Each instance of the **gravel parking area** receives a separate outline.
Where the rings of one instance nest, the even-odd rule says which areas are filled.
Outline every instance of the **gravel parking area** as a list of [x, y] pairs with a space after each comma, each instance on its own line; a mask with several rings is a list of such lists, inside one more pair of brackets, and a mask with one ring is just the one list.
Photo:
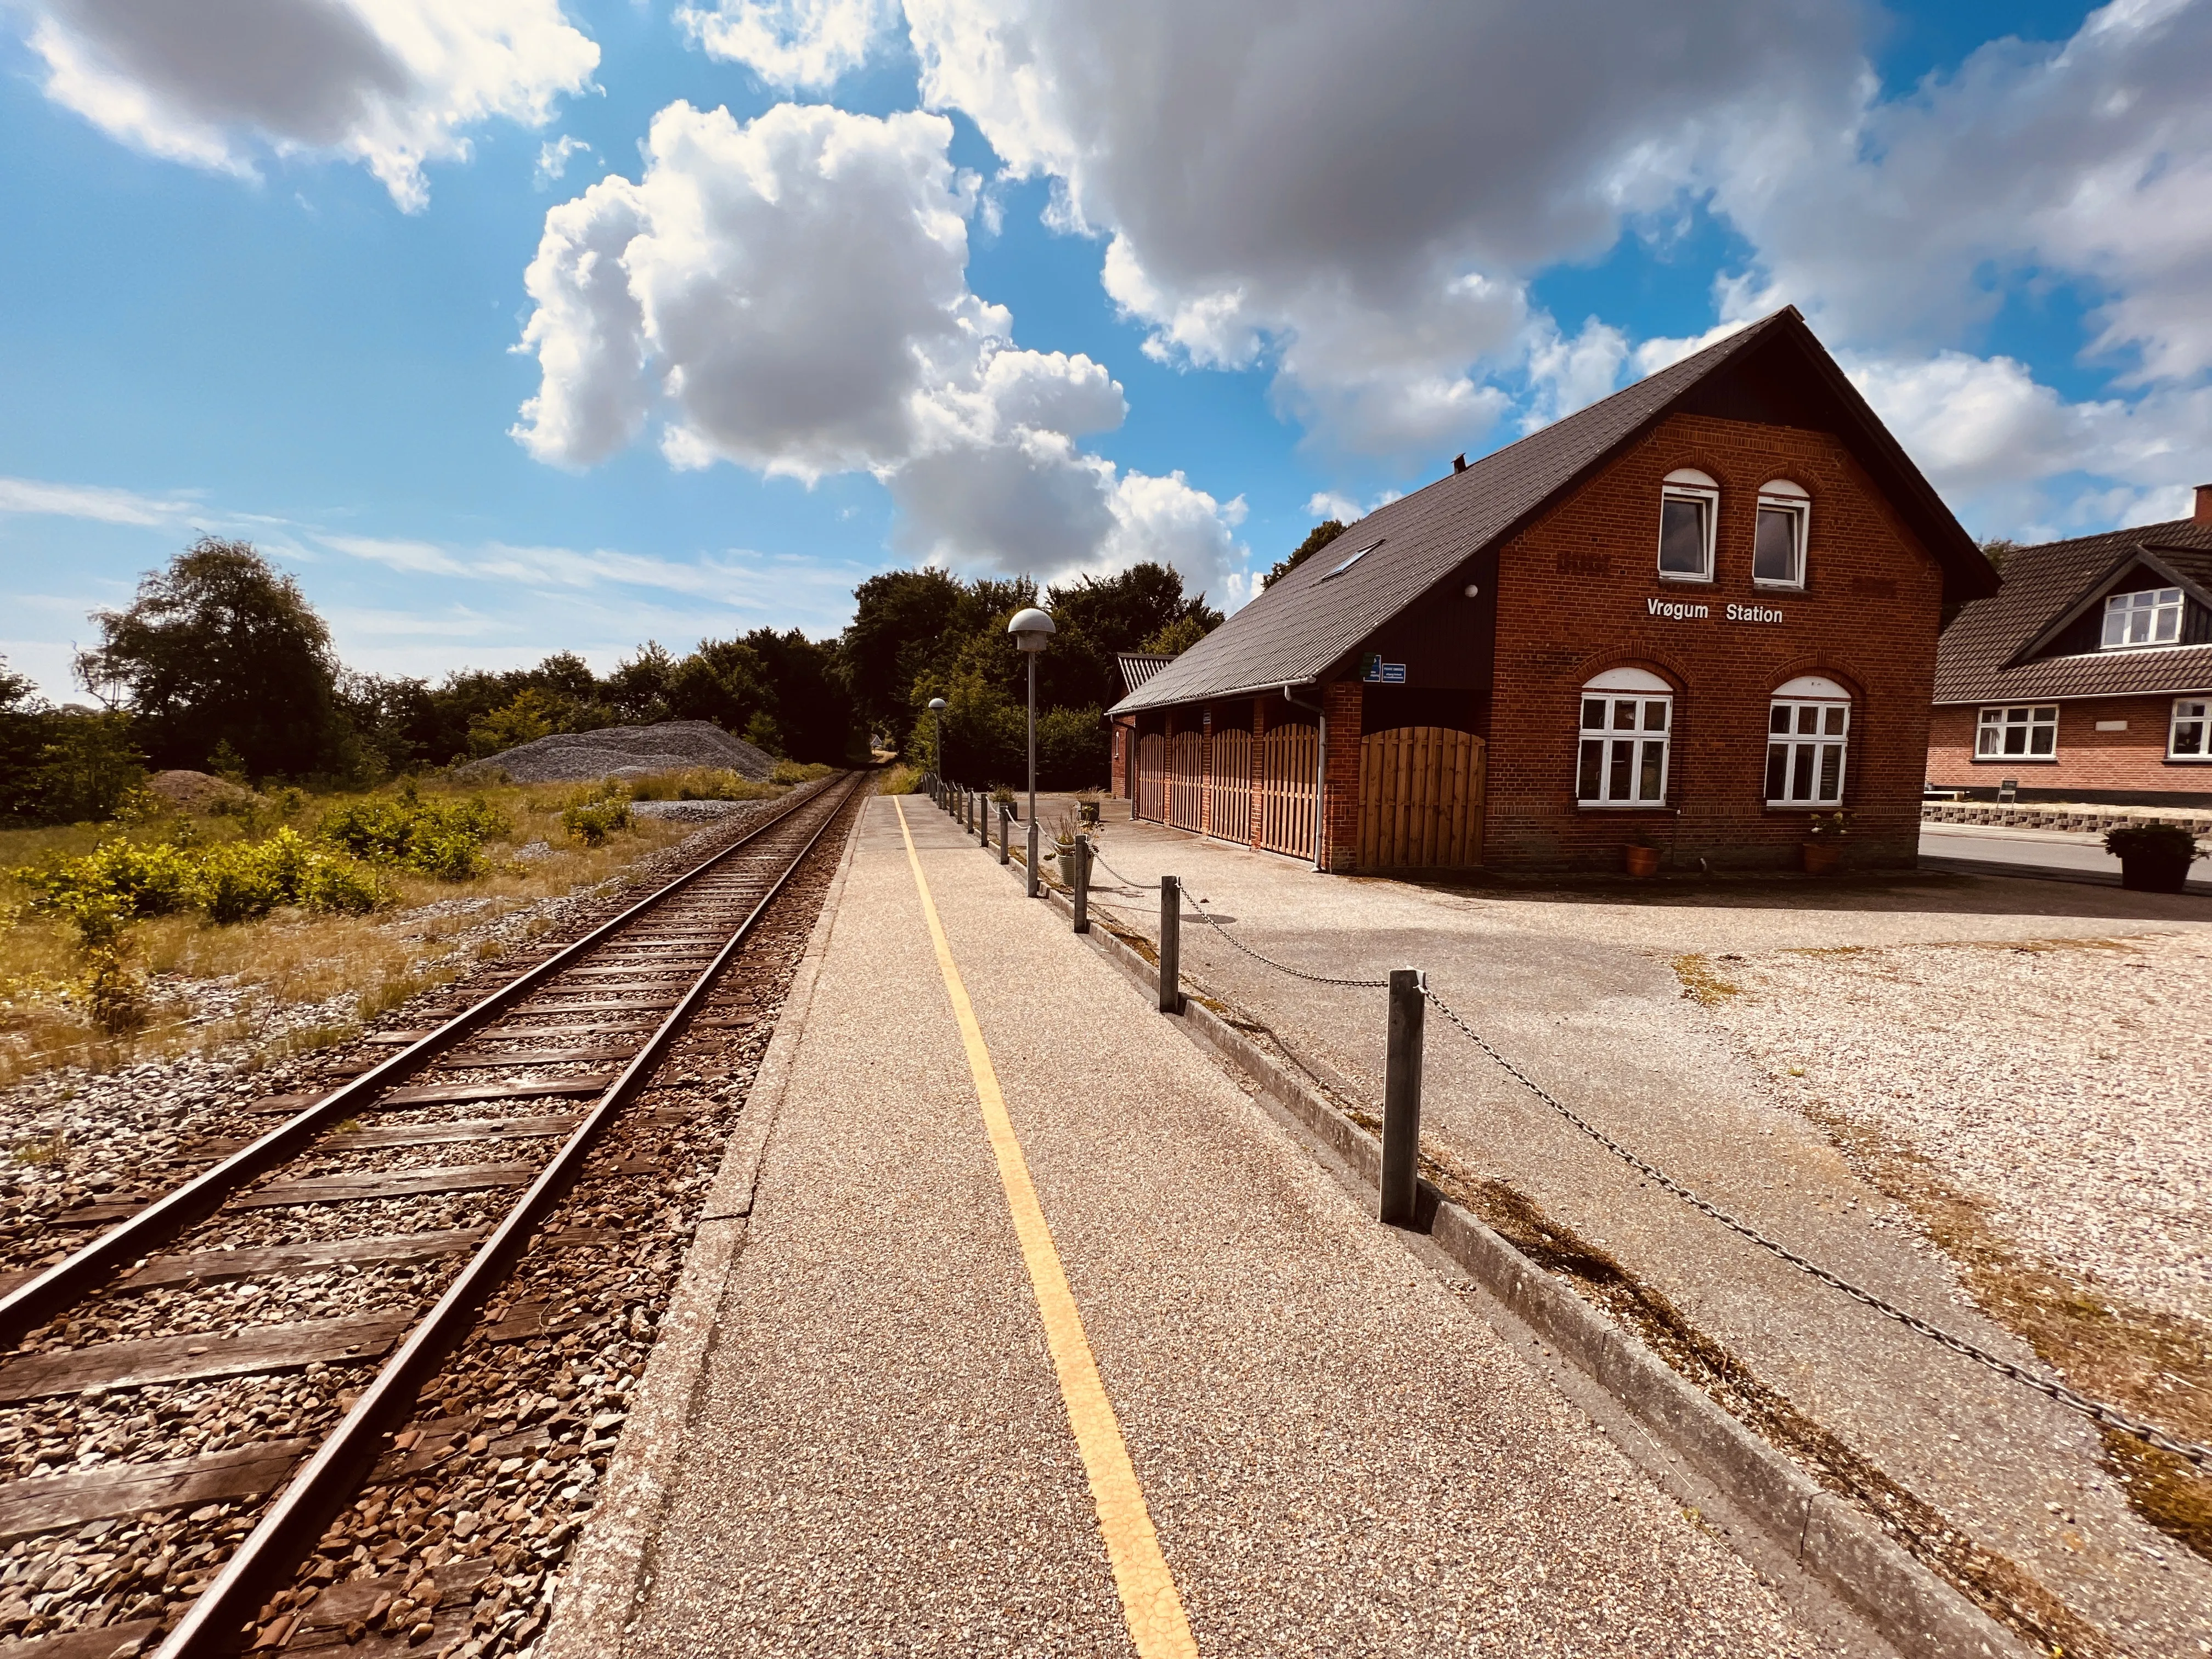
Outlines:
[[1987, 1224], [2081, 1279], [2168, 1312], [2212, 1322], [2212, 1127], [2204, 1112], [2212, 1042], [2203, 1012], [2212, 1002], [2212, 936], [2198, 933], [2118, 939], [1771, 952], [1710, 959], [1711, 980], [1741, 990], [1710, 994], [1715, 1016], [1773, 1079], [1784, 1102], [1871, 1129], [1922, 1159], [1954, 1191], [1987, 1204]]

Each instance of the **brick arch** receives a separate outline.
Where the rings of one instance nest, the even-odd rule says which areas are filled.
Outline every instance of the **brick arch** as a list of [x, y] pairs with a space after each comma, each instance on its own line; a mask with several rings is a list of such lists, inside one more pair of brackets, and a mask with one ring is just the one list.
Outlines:
[[1855, 703], [1863, 703], [1869, 697], [1866, 677], [1830, 656], [1815, 653], [1789, 660], [1772, 674], [1772, 684], [1765, 689], [1770, 692], [1775, 688], [1801, 675], [1817, 674], [1837, 679], [1844, 684]]
[[1640, 668], [1656, 673], [1670, 683], [1676, 696], [1686, 695], [1690, 680], [1681, 663], [1668, 656], [1655, 654], [1635, 656], [1622, 655], [1615, 649], [1604, 649], [1588, 653], [1570, 672], [1572, 677], [1569, 690], [1577, 693], [1595, 675], [1616, 667]]

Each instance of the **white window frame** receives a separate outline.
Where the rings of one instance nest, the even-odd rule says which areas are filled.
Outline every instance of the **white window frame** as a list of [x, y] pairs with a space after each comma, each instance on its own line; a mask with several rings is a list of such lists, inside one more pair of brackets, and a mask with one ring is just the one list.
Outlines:
[[[1767, 747], [1764, 787], [1768, 807], [1814, 811], [1839, 807], [1844, 799], [1853, 702], [1846, 690], [1833, 681], [1807, 675], [1784, 684], [1770, 695], [1767, 720]], [[1776, 789], [1778, 764], [1781, 787]]]
[[[2059, 708], [2057, 704], [1986, 705], [1978, 712], [1973, 760], [1979, 763], [2056, 763], [2058, 758], [2057, 742]], [[2024, 746], [2016, 751], [2003, 746], [2008, 733], [2019, 733]], [[2046, 732], [2049, 737], [2049, 748], [2038, 751], [2033, 747], [2038, 733]], [[1990, 746], [1992, 737], [1997, 739], [1996, 747]]]
[[[1757, 501], [1758, 516], [1754, 521], [1753, 576], [1754, 586], [1770, 589], [1801, 590], [1806, 586], [1809, 537], [1809, 496], [1803, 489], [1788, 479], [1775, 479], [1760, 487]], [[1785, 514], [1791, 522], [1793, 549], [1792, 574], [1785, 578], [1759, 576], [1757, 568], [1759, 526], [1768, 514]]]
[[[1578, 730], [1575, 757], [1574, 781], [1577, 806], [1595, 809], [1663, 810], [1667, 805], [1674, 695], [1672, 688], [1657, 676], [1644, 670], [1620, 669], [1599, 675], [1578, 692]], [[1592, 726], [1593, 709], [1599, 724]]]
[[[2169, 648], [2180, 645], [2187, 604], [2182, 589], [2176, 586], [2136, 591], [2108, 595], [2105, 601], [2099, 648], [2104, 651]], [[2135, 632], [2133, 624], [2139, 620], [2146, 622], [2148, 638], [2112, 638], [2117, 623], [2123, 635]], [[2170, 632], [2161, 635], [2160, 627], [2170, 623]]]
[[[2166, 759], [2188, 763], [2212, 763], [2212, 695], [2179, 698], [2173, 700], [2169, 724], [2169, 739]], [[2185, 750], [2181, 746], [2185, 726], [2195, 727], [2191, 734], [2194, 747]]]
[[[1711, 583], [1715, 579], [1715, 553], [1720, 492], [1717, 481], [1695, 469], [1679, 469], [1669, 473], [1662, 482], [1661, 524], [1654, 565], [1661, 580], [1671, 582]], [[1695, 501], [1702, 507], [1704, 539], [1702, 571], [1693, 573], [1670, 571], [1664, 568], [1666, 504], [1676, 501]]]

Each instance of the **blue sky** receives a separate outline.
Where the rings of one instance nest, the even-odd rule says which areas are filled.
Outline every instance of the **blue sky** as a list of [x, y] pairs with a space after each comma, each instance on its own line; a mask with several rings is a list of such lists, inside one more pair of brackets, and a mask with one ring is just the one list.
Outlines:
[[2175, 515], [2212, 470], [2212, 3], [1871, 8], [1811, 0], [1520, 8], [1130, 0], [1111, 9], [1038, 0], [707, 0], [690, 9], [630, 0], [226, 0], [189, 33], [131, 0], [42, 0], [0, 13], [0, 556], [9, 599], [0, 651], [59, 698], [90, 608], [125, 602], [137, 579], [202, 531], [250, 538], [295, 572], [356, 667], [433, 675], [580, 649], [604, 668], [647, 636], [673, 645], [763, 624], [834, 631], [860, 577], [917, 559], [1049, 577], [1160, 556], [1231, 604], [1321, 515], [1360, 510], [1634, 379], [1734, 321], [1799, 304], [1975, 532], [2042, 538]]

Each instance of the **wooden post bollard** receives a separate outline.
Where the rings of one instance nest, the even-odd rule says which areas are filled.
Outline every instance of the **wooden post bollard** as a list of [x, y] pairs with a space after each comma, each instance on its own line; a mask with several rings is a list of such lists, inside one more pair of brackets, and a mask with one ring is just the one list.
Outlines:
[[1420, 972], [1410, 967], [1391, 970], [1389, 980], [1389, 1008], [1380, 1187], [1379, 1218], [1383, 1224], [1409, 1228], [1416, 1225], [1425, 997]]
[[999, 840], [998, 861], [1002, 866], [1010, 863], [1010, 827], [1012, 808], [1001, 803], [998, 810], [999, 824]]
[[1027, 823], [1026, 854], [1026, 893], [1030, 898], [1040, 897], [1042, 890], [1042, 879], [1039, 866], [1039, 835], [1037, 823], [1033, 818]]
[[1073, 863], [1073, 932], [1079, 934], [1087, 933], [1089, 927], [1087, 911], [1091, 862], [1091, 842], [1086, 835], [1077, 835], [1074, 843], [1076, 854]]
[[990, 845], [990, 822], [997, 804], [988, 796], [980, 797], [975, 830], [978, 836], [979, 846], [988, 852]]
[[1177, 877], [1164, 874], [1161, 878], [1160, 902], [1158, 1009], [1164, 1013], [1176, 1014], [1182, 1012], [1182, 1000], [1179, 986], [1179, 935], [1182, 892]]

